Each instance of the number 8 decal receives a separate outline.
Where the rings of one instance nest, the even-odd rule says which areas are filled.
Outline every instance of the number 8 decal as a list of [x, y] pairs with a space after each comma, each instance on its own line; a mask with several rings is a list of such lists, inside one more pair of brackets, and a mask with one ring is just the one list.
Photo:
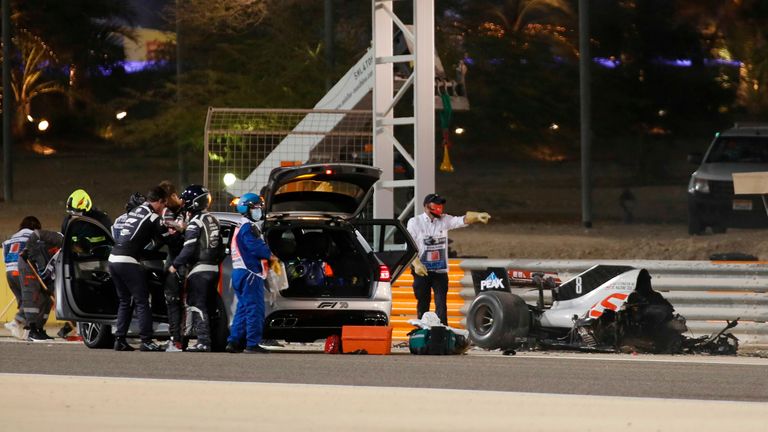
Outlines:
[[576, 280], [576, 285], [575, 290], [576, 294], [582, 294], [583, 289], [582, 288], [582, 279], [581, 277], [577, 277]]

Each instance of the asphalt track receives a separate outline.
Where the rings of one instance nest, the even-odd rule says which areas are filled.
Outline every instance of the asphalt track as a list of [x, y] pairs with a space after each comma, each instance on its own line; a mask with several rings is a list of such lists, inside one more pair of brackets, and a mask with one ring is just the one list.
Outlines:
[[515, 356], [475, 352], [462, 356], [413, 356], [402, 352], [387, 356], [359, 355], [326, 355], [315, 347], [309, 350], [285, 350], [264, 355], [213, 353], [126, 353], [109, 350], [91, 350], [78, 343], [34, 343], [0, 342], [0, 373], [218, 381], [447, 389], [581, 395], [768, 402], [768, 360], [759, 358], [688, 356], [610, 355], [555, 353], [521, 353]]

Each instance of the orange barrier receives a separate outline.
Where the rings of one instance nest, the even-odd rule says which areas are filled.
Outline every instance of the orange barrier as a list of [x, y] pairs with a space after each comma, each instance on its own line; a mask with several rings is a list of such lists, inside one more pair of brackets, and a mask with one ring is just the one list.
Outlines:
[[[413, 293], [413, 277], [410, 271], [405, 271], [392, 286], [392, 311], [389, 324], [393, 327], [393, 340], [403, 341], [407, 340], [407, 333], [414, 329], [413, 325], [409, 324], [408, 320], [416, 318], [416, 300]], [[463, 287], [461, 282], [465, 274], [464, 270], [459, 266], [461, 260], [454, 259], [449, 261], [449, 289], [447, 297], [447, 305], [449, 326], [456, 328], [464, 328], [461, 322], [462, 318], [461, 309], [466, 301], [459, 295]], [[431, 312], [435, 310], [434, 300], [430, 307]]]

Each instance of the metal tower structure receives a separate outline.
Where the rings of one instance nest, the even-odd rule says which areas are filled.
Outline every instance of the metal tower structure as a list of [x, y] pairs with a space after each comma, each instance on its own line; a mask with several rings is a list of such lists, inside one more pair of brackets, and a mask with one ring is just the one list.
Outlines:
[[[435, 192], [435, 100], [434, 96], [435, 76], [434, 0], [412, 0], [413, 22], [409, 27], [396, 14], [393, 7], [394, 0], [372, 0], [372, 25], [374, 61], [373, 112], [373, 165], [382, 169], [383, 173], [374, 195], [374, 218], [391, 218], [395, 215], [394, 192], [396, 188], [413, 188], [413, 198], [397, 216], [402, 220], [412, 211], [416, 214], [421, 212], [421, 200], [426, 194]], [[413, 168], [414, 175], [412, 179], [394, 180], [394, 154], [396, 150]], [[396, 27], [414, 48], [411, 53], [393, 56], [393, 32]], [[395, 128], [413, 128], [413, 150], [412, 154], [396, 139]], [[413, 99], [412, 117], [395, 117], [395, 107], [406, 102], [401, 100], [412, 89]], [[412, 72], [404, 82], [395, 82], [394, 66], [398, 63], [412, 64]]]

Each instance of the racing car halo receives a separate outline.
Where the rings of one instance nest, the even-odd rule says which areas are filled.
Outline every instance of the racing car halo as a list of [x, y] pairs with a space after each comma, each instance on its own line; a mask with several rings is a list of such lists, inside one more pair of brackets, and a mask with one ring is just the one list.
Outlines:
[[[735, 354], [738, 348], [738, 339], [725, 331], [736, 326], [738, 319], [731, 322], [721, 331], [710, 336], [691, 338], [684, 335], [687, 330], [685, 320], [663, 296], [652, 288], [650, 275], [648, 270], [616, 265], [596, 265], [561, 284], [554, 274], [550, 274], [492, 269], [472, 273], [477, 295], [467, 314], [467, 327], [472, 343], [482, 348], [512, 351], [520, 348], [539, 349], [565, 349], [606, 352], [692, 353]], [[538, 287], [538, 300], [536, 305], [529, 305], [519, 296], [511, 292], [510, 285]], [[544, 289], [551, 289], [552, 303], [548, 308], [544, 303]]]

